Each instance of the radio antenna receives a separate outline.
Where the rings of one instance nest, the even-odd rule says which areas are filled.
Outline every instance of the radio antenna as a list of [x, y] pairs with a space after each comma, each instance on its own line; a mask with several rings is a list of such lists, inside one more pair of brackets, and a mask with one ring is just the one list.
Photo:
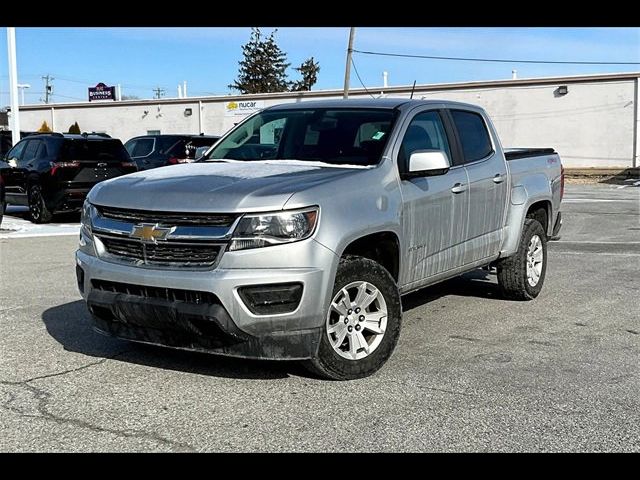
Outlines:
[[411, 98], [412, 100], [413, 96], [415, 90], [416, 80], [414, 80], [411, 92], [410, 100]]

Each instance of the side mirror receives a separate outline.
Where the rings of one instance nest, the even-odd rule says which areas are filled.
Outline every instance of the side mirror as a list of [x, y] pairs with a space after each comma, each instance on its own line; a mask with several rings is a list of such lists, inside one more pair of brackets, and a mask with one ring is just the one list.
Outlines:
[[433, 176], [442, 175], [448, 172], [450, 164], [446, 154], [442, 151], [438, 150], [418, 150], [411, 153], [409, 160], [408, 171], [402, 175], [403, 179], [427, 176]]

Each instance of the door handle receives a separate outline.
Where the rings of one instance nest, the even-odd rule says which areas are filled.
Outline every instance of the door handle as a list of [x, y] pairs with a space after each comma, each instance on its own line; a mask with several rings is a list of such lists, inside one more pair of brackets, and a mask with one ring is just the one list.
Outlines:
[[456, 183], [451, 189], [452, 192], [456, 194], [465, 192], [467, 190], [467, 186], [464, 184], [460, 183]]
[[497, 184], [502, 183], [505, 179], [506, 175], [498, 174], [496, 174], [493, 178], [493, 182]]

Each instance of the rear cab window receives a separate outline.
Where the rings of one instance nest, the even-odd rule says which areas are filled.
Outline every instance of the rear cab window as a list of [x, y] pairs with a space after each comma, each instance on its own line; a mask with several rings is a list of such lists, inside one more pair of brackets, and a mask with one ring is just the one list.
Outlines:
[[484, 159], [494, 152], [490, 136], [483, 118], [480, 114], [474, 112], [461, 110], [450, 110], [451, 116], [459, 137], [463, 152], [464, 159], [464, 163], [469, 163]]
[[129, 161], [129, 155], [120, 141], [116, 139], [95, 140], [87, 139], [65, 139], [62, 149], [62, 158], [64, 161], [81, 160], [87, 160], [111, 162], [125, 162]]

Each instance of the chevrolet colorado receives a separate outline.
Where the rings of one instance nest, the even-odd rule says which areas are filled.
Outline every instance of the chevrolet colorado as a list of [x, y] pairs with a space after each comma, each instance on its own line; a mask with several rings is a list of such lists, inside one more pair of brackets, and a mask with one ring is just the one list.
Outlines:
[[76, 269], [78, 286], [98, 331], [130, 340], [241, 357], [302, 360], [321, 376], [340, 380], [364, 377], [378, 370], [391, 355], [401, 332], [401, 295], [481, 267], [495, 266], [499, 285], [506, 299], [531, 300], [541, 292], [547, 267], [547, 242], [561, 227], [560, 206], [564, 182], [560, 159], [553, 149], [504, 149], [486, 112], [478, 106], [447, 101], [397, 99], [311, 101], [270, 107], [250, 116], [221, 138], [198, 162], [139, 172], [99, 183], [91, 191], [84, 205]]

